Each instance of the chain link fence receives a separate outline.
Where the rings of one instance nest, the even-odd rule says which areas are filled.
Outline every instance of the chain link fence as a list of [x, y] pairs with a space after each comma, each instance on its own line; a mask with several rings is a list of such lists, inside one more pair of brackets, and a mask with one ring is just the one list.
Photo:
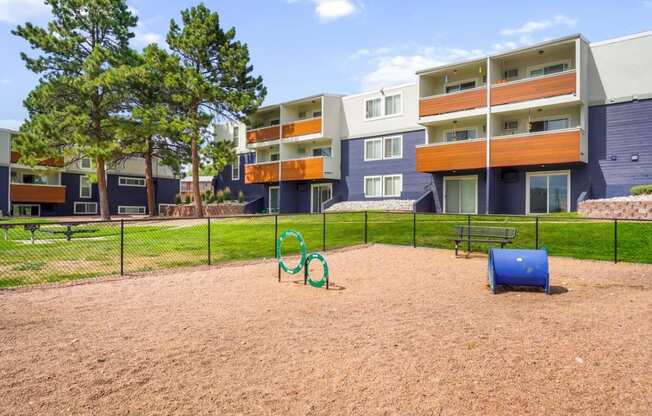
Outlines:
[[[275, 257], [275, 242], [282, 231], [293, 229], [301, 233], [310, 251], [322, 251], [368, 243], [453, 249], [454, 227], [464, 226], [516, 228], [516, 239], [507, 247], [520, 248], [546, 248], [551, 255], [602, 260], [652, 263], [652, 221], [616, 220], [611, 219], [595, 220], [564, 216], [453, 215], [398, 212], [353, 212], [343, 213], [281, 215], [259, 215], [211, 218], [169, 218], [118, 220], [105, 222], [37, 223], [4, 222], [0, 227], [0, 288], [83, 279], [104, 276], [130, 274], [202, 265], [217, 265], [227, 262]], [[465, 241], [460, 246], [461, 251], [486, 252], [490, 245]], [[283, 255], [298, 252], [298, 245], [289, 240], [283, 247]]]

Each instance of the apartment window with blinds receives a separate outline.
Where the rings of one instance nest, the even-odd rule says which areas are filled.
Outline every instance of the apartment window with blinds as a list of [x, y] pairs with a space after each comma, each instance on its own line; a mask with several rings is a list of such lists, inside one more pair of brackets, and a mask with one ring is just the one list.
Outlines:
[[445, 136], [444, 138], [446, 142], [453, 142], [473, 139], [477, 138], [477, 129], [461, 129], [459, 130], [450, 130], [445, 132]]
[[383, 186], [384, 184], [383, 192], [383, 196], [388, 197], [400, 197], [402, 190], [402, 175], [390, 175], [383, 177]]
[[553, 74], [563, 72], [569, 70], [569, 65], [566, 61], [561, 63], [549, 64], [543, 65], [536, 67], [530, 68], [529, 73], [529, 77], [535, 77]]
[[369, 176], [364, 177], [364, 194], [366, 198], [391, 197], [400, 197], [402, 190], [402, 175], [396, 174], [397, 175]]
[[398, 159], [402, 158], [402, 136], [396, 136], [384, 138], [384, 152], [383, 159]]
[[381, 117], [381, 98], [374, 98], [376, 99], [365, 100], [365, 118], [370, 119], [374, 118]]
[[279, 153], [272, 153], [274, 154], [270, 154], [270, 161], [279, 161]]
[[83, 158], [79, 160], [79, 165], [81, 169], [92, 169], [92, 159], [90, 158]]
[[234, 125], [233, 131], [233, 135], [232, 140], [235, 147], [238, 147], [239, 145], [239, 127], [235, 126]]
[[476, 82], [475, 80], [471, 80], [469, 81], [462, 81], [455, 83], [448, 83], [446, 86], [445, 90], [447, 94], [450, 93], [466, 90], [475, 88], [476, 86]]
[[368, 139], [364, 141], [364, 160], [367, 161], [381, 160], [383, 157], [383, 143], [382, 138], [377, 138], [375, 139]]
[[385, 115], [393, 115], [401, 113], [401, 97], [400, 93], [395, 95], [385, 97]]
[[121, 177], [119, 177], [119, 185], [122, 186], [143, 187], [145, 187], [145, 179], [143, 178]]
[[232, 180], [236, 180], [236, 181], [240, 179], [240, 162], [239, 155], [236, 155], [235, 161], [232, 165]]
[[541, 132], [555, 130], [565, 129], [569, 128], [569, 118], [551, 118], [551, 119], [532, 121], [530, 124], [530, 132]]
[[80, 176], [80, 198], [91, 198], [92, 196], [92, 185], [90, 179], [86, 176]]
[[88, 215], [97, 214], [98, 209], [97, 208], [97, 203], [91, 202], [75, 202], [74, 205], [74, 214], [83, 215]]
[[142, 215], [146, 213], [146, 207], [142, 206], [119, 206], [118, 209], [119, 214], [126, 215]]
[[382, 197], [382, 176], [373, 176], [369, 177], [364, 177], [364, 193], [366, 198]]

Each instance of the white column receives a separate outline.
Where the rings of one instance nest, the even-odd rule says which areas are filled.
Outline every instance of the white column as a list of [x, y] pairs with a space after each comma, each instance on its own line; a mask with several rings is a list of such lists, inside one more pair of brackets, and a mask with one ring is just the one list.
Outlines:
[[487, 58], [486, 62], [487, 70], [487, 78], [486, 87], [487, 91], [486, 96], [486, 158], [486, 173], [485, 206], [485, 213], [488, 214], [490, 213], [489, 205], [490, 201], [490, 192], [491, 188], [490, 183], [490, 177], [491, 171], [490, 162], [491, 158], [490, 151], [491, 131], [492, 133], [491, 124], [491, 58]]

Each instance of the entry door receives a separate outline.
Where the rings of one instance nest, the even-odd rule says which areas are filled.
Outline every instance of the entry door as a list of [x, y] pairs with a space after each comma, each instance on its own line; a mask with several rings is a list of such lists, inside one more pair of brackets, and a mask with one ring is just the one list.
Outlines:
[[313, 213], [321, 213], [322, 203], [332, 198], [332, 184], [320, 184], [318, 185], [312, 185], [311, 206], [312, 204], [311, 211]]
[[466, 178], [445, 178], [445, 213], [459, 214], [461, 213], [468, 214], [472, 214], [476, 213], [477, 201], [477, 177], [470, 177]]
[[279, 212], [279, 187], [270, 187], [269, 190], [269, 212], [271, 213], [275, 213]]

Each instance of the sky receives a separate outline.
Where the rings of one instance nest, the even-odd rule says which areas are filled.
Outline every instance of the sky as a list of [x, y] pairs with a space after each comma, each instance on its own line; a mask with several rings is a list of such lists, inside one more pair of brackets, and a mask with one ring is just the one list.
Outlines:
[[[238, 39], [248, 44], [255, 73], [262, 76], [268, 91], [266, 105], [320, 93], [351, 94], [414, 81], [417, 70], [523, 46], [574, 33], [581, 33], [591, 42], [652, 30], [652, 0], [591, 1], [550, 0], [543, 2], [488, 1], [398, 0], [204, 0], [206, 6], [219, 13], [222, 26], [236, 28]], [[14, 27], [27, 21], [44, 26], [49, 19], [49, 10], [42, 0], [0, 0], [0, 40], [3, 61], [0, 70], [0, 127], [16, 129], [27, 115], [21, 103], [38, 81], [38, 75], [29, 72], [20, 58], [20, 52], [30, 52], [28, 43], [10, 33]], [[140, 49], [153, 41], [164, 45], [171, 18], [179, 21], [180, 11], [199, 3], [191, 0], [128, 0], [129, 7], [140, 18], [131, 47]]]

